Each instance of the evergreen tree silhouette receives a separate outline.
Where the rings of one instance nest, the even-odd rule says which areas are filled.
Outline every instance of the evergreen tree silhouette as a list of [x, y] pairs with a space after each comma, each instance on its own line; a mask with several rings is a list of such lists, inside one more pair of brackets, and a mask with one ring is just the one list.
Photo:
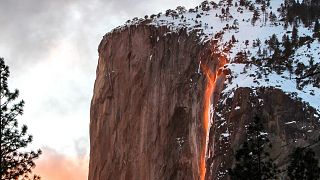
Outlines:
[[296, 26], [294, 24], [292, 32], [292, 37], [291, 37], [293, 45], [296, 46], [298, 45], [298, 30]]
[[235, 167], [229, 170], [229, 174], [232, 180], [257, 180], [274, 179], [279, 171], [273, 161], [269, 156], [267, 149], [272, 147], [266, 133], [264, 131], [260, 118], [257, 116], [255, 116], [254, 121], [248, 126], [247, 133], [247, 140], [242, 144], [241, 148], [237, 150], [235, 157], [236, 161]]
[[318, 18], [315, 22], [314, 28], [313, 32], [314, 32], [313, 36], [319, 38], [320, 38], [320, 26]]
[[32, 170], [35, 166], [34, 159], [38, 158], [42, 150], [27, 152], [22, 151], [23, 148], [27, 147], [28, 144], [32, 142], [32, 136], [27, 134], [27, 125], [18, 126], [17, 116], [22, 115], [23, 111], [24, 101], [22, 100], [17, 103], [13, 102], [19, 97], [19, 92], [17, 89], [12, 92], [9, 89], [7, 81], [10, 73], [9, 68], [5, 63], [3, 58], [0, 58], [1, 82], [1, 114], [0, 112], [1, 120], [1, 170], [0, 168], [1, 175], [1, 179], [40, 179], [40, 177], [35, 175], [33, 177], [29, 177], [32, 172]]
[[315, 153], [312, 149], [297, 147], [293, 152], [290, 156], [291, 156], [290, 162], [289, 165], [287, 169], [287, 173], [288, 177], [292, 180], [312, 180], [319, 179], [320, 177], [320, 168], [318, 164], [318, 160], [315, 157]]

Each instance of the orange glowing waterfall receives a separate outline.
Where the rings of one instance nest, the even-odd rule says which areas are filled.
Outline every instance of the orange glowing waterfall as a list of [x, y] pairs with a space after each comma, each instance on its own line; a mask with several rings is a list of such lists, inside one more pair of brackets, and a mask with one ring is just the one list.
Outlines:
[[213, 92], [215, 84], [216, 74], [212, 73], [212, 72], [207, 66], [203, 65], [202, 64], [202, 69], [204, 73], [206, 76], [207, 82], [204, 97], [204, 108], [203, 113], [204, 111], [203, 120], [203, 126], [204, 132], [203, 137], [205, 137], [203, 141], [202, 142], [202, 147], [200, 157], [200, 169], [199, 167], [200, 175], [200, 180], [204, 180], [205, 179], [206, 167], [206, 157], [207, 144], [207, 140], [209, 129], [210, 112], [211, 96]]
[[[213, 73], [206, 65], [202, 65], [201, 67], [206, 77], [206, 85], [204, 97], [203, 122], [203, 130], [204, 130], [202, 143], [200, 155], [199, 169], [200, 175], [200, 180], [204, 180], [205, 179], [206, 171], [206, 159], [207, 143], [209, 134], [210, 114], [211, 97], [215, 90], [216, 86], [216, 80], [220, 78], [220, 76], [223, 76], [222, 70], [220, 68], [217, 72]], [[219, 67], [223, 67], [226, 63], [227, 62], [225, 57], [221, 56], [219, 59]]]

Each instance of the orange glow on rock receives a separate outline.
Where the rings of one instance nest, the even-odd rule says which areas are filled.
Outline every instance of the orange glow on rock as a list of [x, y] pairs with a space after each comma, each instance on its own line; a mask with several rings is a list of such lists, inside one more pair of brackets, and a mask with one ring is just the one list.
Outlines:
[[203, 135], [204, 139], [202, 142], [202, 146], [200, 157], [200, 165], [199, 169], [200, 173], [200, 180], [204, 180], [206, 172], [206, 159], [205, 154], [206, 156], [207, 143], [207, 139], [209, 127], [210, 113], [211, 96], [213, 92], [215, 84], [216, 74], [211, 71], [207, 66], [203, 65], [202, 64], [202, 69], [204, 73], [206, 76], [207, 81], [205, 90], [204, 99], [204, 108], [203, 113], [204, 111], [203, 118], [203, 127], [204, 131]]
[[199, 169], [200, 175], [200, 180], [204, 180], [206, 175], [206, 158], [207, 144], [209, 133], [210, 113], [211, 98], [214, 93], [215, 93], [216, 85], [216, 80], [222, 78], [220, 77], [224, 76], [223, 72], [221, 68], [222, 67], [227, 63], [227, 60], [224, 55], [219, 58], [219, 66], [220, 68], [214, 73], [210, 70], [208, 66], [204, 65], [201, 65], [202, 70], [204, 73], [206, 77], [206, 85], [204, 97], [203, 122], [203, 138], [200, 155]]

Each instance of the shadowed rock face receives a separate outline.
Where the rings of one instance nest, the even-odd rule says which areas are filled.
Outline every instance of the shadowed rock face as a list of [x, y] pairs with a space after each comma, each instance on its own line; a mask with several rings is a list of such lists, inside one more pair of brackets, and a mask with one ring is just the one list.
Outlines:
[[[156, 28], [142, 24], [113, 32], [105, 36], [99, 45], [99, 59], [91, 107], [90, 124], [90, 153], [89, 180], [123, 179], [144, 180], [171, 179], [199, 179], [199, 161], [203, 138], [203, 100], [206, 80], [199, 67], [200, 61], [212, 69], [217, 69], [219, 65], [217, 56], [212, 56], [210, 43], [200, 44], [195, 33], [188, 34], [183, 30], [173, 33], [164, 27]], [[207, 168], [206, 179], [226, 179], [225, 170], [231, 167], [234, 161], [233, 154], [245, 138], [245, 127], [256, 113], [263, 115], [265, 126], [272, 142], [276, 144], [272, 153], [281, 166], [287, 162], [287, 154], [298, 144], [290, 143], [295, 139], [303, 145], [311, 143], [311, 139], [319, 132], [319, 121], [312, 116], [314, 110], [291, 98], [280, 90], [274, 89], [260, 89], [255, 95], [250, 88], [240, 88], [234, 92], [234, 98], [227, 98], [219, 92], [223, 89], [223, 83], [219, 83], [218, 92], [213, 93], [212, 100], [216, 102], [214, 119], [214, 123], [210, 130], [208, 150]], [[221, 117], [217, 116], [217, 111], [225, 118], [226, 126], [221, 126]], [[227, 138], [221, 138], [221, 134], [228, 130], [231, 135]], [[296, 121], [297, 125], [285, 124], [290, 121]], [[310, 125], [310, 129], [302, 129], [306, 125]], [[312, 128], [311, 134], [306, 132]], [[234, 108], [240, 106], [239, 111]]]
[[[314, 117], [315, 110], [303, 103], [293, 99], [279, 89], [267, 88], [262, 87], [254, 92], [249, 88], [238, 88], [234, 93], [233, 98], [225, 98], [221, 96], [219, 102], [216, 106], [215, 123], [210, 132], [210, 143], [209, 150], [211, 155], [207, 161], [207, 165], [210, 166], [208, 174], [208, 179], [227, 179], [226, 170], [230, 168], [234, 163], [234, 154], [246, 138], [246, 130], [245, 126], [251, 122], [255, 115], [258, 115], [262, 120], [263, 125], [273, 146], [271, 153], [271, 158], [275, 159], [280, 169], [285, 169], [288, 162], [288, 157], [294, 148], [306, 146], [315, 143], [320, 133], [320, 127], [319, 118]], [[320, 145], [311, 146], [320, 158]], [[224, 134], [229, 133], [229, 136], [224, 136]]]

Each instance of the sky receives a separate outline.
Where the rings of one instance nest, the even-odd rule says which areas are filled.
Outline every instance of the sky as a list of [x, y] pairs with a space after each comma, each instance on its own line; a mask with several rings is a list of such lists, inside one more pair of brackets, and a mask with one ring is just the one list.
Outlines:
[[28, 125], [28, 132], [34, 136], [34, 140], [30, 147], [32, 149], [42, 149], [43, 153], [36, 162], [37, 166], [34, 171], [46, 180], [76, 180], [87, 179], [87, 174], [89, 155], [89, 125], [90, 119], [89, 114], [98, 57], [97, 48], [102, 36], [117, 26], [122, 25], [125, 21], [134, 17], [143, 17], [147, 14], [156, 14], [170, 8], [175, 9], [179, 4], [189, 8], [199, 5], [202, 0], [155, 0], [151, 1], [143, 0], [93, 0], [89, 1], [83, 0], [0, 0], [0, 57], [4, 58], [6, 63], [10, 68], [9, 89], [20, 89], [20, 98], [25, 100], [24, 114], [19, 119], [19, 123]]

